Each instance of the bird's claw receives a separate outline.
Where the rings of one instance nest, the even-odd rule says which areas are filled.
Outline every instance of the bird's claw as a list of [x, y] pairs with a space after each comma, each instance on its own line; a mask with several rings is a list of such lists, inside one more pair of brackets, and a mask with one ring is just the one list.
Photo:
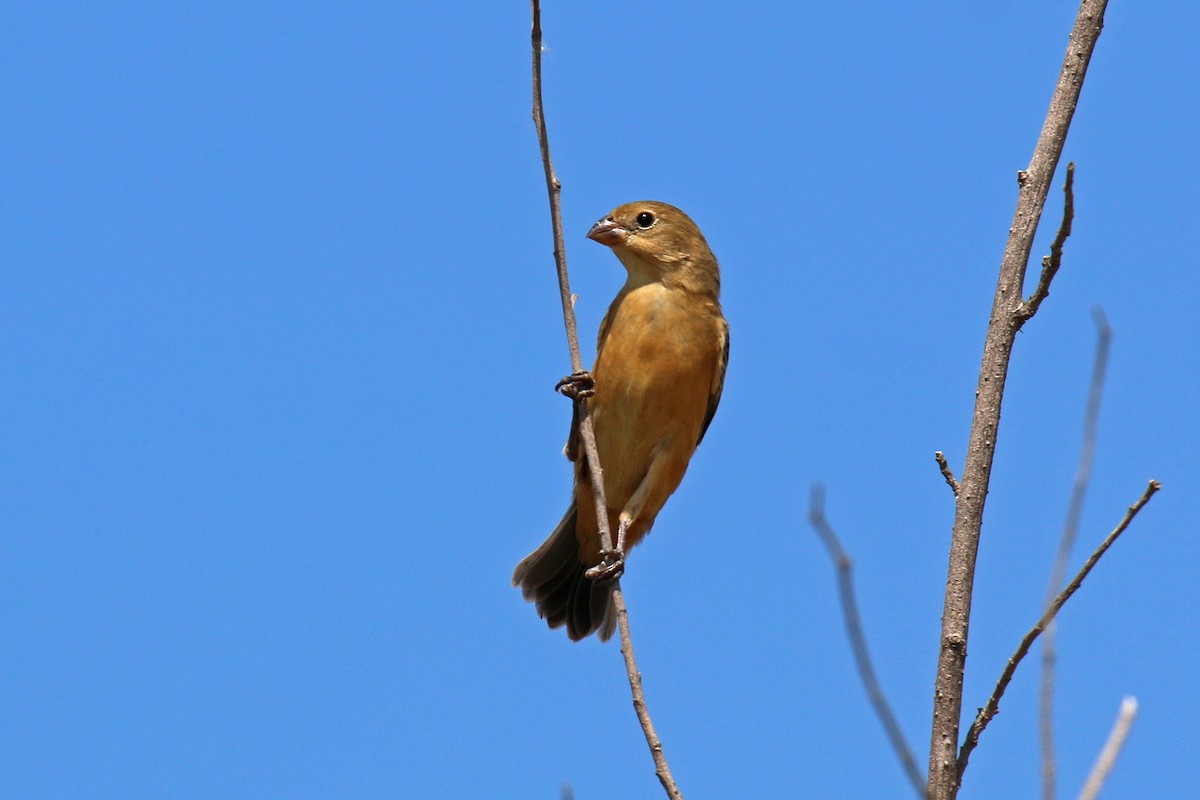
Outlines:
[[595, 390], [595, 382], [588, 370], [579, 370], [561, 379], [555, 386], [555, 390], [574, 401], [578, 401], [593, 395]]
[[585, 577], [597, 582], [610, 582], [615, 580], [623, 574], [625, 567], [624, 555], [618, 550], [601, 551], [601, 562], [585, 571]]

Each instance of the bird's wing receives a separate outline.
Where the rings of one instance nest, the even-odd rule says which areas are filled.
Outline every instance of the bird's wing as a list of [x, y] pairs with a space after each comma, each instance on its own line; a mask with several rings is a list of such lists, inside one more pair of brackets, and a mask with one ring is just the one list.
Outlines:
[[598, 361], [609, 331], [610, 321], [614, 314], [619, 302], [622, 298], [619, 294], [610, 306], [603, 318], [600, 324], [597, 336], [596, 353], [596, 360]]
[[721, 317], [719, 323], [719, 337], [721, 341], [721, 354], [716, 364], [710, 389], [706, 413], [697, 442], [697, 447], [701, 442], [715, 414], [722, 395], [729, 354], [729, 330], [728, 323]]

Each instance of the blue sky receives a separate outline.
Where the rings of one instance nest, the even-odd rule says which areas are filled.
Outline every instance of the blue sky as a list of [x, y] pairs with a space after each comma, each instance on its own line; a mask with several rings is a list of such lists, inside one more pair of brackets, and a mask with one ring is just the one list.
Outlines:
[[[660, 798], [615, 644], [573, 643], [543, 625], [508, 582], [512, 566], [550, 531], [568, 500], [571, 471], [561, 455], [570, 405], [550, 389], [569, 368], [554, 276], [546, 201], [529, 109], [529, 10], [525, 3], [9, 4], [0, 14], [0, 196], [1, 429], [0, 606], [1, 795], [14, 798], [555, 798], [566, 781], [580, 798]], [[984, 8], [953, 4], [547, 4], [546, 98], [585, 353], [624, 272], [608, 251], [582, 238], [590, 224], [620, 202], [649, 198], [675, 203], [695, 217], [721, 261], [733, 349], [722, 406], [686, 477], [623, 580], [651, 709], [687, 798], [910, 796], [854, 674], [827, 557], [805, 521], [809, 485], [827, 485], [829, 515], [855, 559], [861, 606], [881, 678], [916, 751], [926, 752], [952, 502], [931, 453], [961, 468], [986, 319], [1017, 189], [1046, 109], [1076, 5], [1025, 1]], [[1142, 710], [1105, 798], [1186, 798], [1194, 793], [1200, 497], [1200, 324], [1197, 6], [1193, 2], [1113, 3], [1064, 155], [1078, 164], [1076, 228], [1051, 296], [1017, 342], [980, 555], [964, 707], [982, 706], [1006, 658], [1037, 616], [1074, 472], [1093, 344], [1092, 307], [1103, 306], [1116, 332], [1077, 566], [1154, 477], [1165, 486], [1061, 615], [1058, 739], [1061, 794], [1076, 793], [1125, 694], [1137, 695]], [[1038, 790], [1034, 662], [1021, 669], [969, 766], [963, 798], [1030, 797]], [[1033, 256], [1040, 259], [1058, 222], [1060, 175]]]

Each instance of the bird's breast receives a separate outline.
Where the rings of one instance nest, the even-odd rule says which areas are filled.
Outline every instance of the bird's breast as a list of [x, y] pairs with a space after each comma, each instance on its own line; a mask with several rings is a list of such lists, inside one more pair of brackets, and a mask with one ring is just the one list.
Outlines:
[[713, 377], [721, 351], [718, 322], [704, 298], [655, 285], [640, 288], [619, 299], [609, 311], [608, 329], [592, 374], [597, 385], [591, 404], [601, 463], [609, 477], [628, 476], [629, 486], [612, 486], [617, 498], [630, 492], [656, 454], [678, 451], [684, 463], [696, 446], [707, 409]]

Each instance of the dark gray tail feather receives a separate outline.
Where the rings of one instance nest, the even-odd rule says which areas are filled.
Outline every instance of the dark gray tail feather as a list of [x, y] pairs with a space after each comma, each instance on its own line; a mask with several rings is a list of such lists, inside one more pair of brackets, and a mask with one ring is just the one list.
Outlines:
[[597, 632], [601, 641], [607, 641], [613, 634], [616, 621], [612, 603], [612, 583], [596, 583], [584, 574], [588, 566], [580, 562], [576, 535], [577, 509], [574, 499], [562, 520], [551, 535], [537, 549], [518, 564], [513, 574], [513, 585], [520, 587], [526, 600], [535, 601], [539, 616], [545, 619], [551, 628], [559, 628], [565, 624], [569, 638], [575, 642]]

